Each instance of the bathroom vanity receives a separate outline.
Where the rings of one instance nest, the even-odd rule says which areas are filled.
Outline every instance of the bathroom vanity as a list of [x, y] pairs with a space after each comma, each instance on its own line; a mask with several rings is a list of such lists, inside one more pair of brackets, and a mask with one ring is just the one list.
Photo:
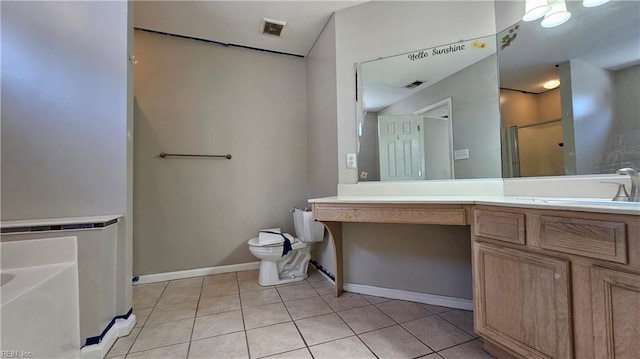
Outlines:
[[515, 197], [466, 197], [444, 196], [422, 197], [332, 197], [312, 200], [315, 219], [324, 223], [333, 239], [335, 257], [336, 295], [342, 293], [342, 222], [427, 224], [471, 226], [475, 330], [484, 340], [485, 350], [499, 358], [634, 358], [640, 355], [640, 238], [640, 205], [597, 204], [577, 201], [556, 202]]

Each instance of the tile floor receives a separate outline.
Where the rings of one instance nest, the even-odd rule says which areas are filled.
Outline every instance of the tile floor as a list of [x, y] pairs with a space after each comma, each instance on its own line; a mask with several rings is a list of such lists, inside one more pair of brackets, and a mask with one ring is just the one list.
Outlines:
[[399, 358], [454, 359], [493, 358], [481, 349], [482, 344], [473, 331], [472, 312], [346, 292], [337, 299], [333, 294], [333, 285], [316, 271], [310, 269], [308, 280], [276, 287], [262, 287], [257, 284], [257, 270], [222, 274], [133, 286], [133, 310], [138, 323], [129, 336], [119, 338], [108, 354], [107, 358], [294, 358]]

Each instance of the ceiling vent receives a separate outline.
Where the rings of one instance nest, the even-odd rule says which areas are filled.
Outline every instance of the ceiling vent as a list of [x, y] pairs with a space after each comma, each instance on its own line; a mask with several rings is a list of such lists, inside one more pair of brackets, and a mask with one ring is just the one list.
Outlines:
[[262, 23], [262, 33], [268, 35], [279, 37], [281, 37], [283, 30], [287, 23], [286, 21], [276, 20], [267, 18], [263, 18]]
[[416, 88], [425, 82], [417, 80], [403, 87], [410, 89]]

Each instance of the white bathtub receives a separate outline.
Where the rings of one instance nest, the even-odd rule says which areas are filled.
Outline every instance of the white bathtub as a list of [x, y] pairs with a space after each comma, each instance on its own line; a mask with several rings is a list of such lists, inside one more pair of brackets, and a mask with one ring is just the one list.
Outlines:
[[52, 358], [61, 358], [78, 357], [80, 348], [79, 331], [79, 308], [77, 254], [77, 237], [64, 237], [47, 239], [27, 240], [0, 243], [1, 259], [0, 277], [1, 281], [0, 294], [1, 305], [0, 310], [1, 321], [0, 332], [1, 351], [13, 357]]

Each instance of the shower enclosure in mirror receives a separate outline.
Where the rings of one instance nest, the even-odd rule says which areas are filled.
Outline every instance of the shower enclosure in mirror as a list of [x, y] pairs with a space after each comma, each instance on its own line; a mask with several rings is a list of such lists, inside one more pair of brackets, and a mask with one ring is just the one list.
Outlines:
[[[567, 1], [567, 9], [572, 15], [568, 22], [554, 28], [543, 28], [538, 21], [516, 23], [497, 35], [500, 79], [500, 107], [502, 119], [504, 177], [614, 173], [616, 169], [624, 167], [640, 167], [640, 1], [611, 1], [598, 7], [586, 8], [581, 2]], [[505, 2], [496, 2], [497, 8]]]
[[359, 64], [360, 91], [362, 95], [358, 104], [358, 166], [360, 181], [393, 181], [501, 177], [499, 96], [495, 37], [491, 36], [436, 47]]

